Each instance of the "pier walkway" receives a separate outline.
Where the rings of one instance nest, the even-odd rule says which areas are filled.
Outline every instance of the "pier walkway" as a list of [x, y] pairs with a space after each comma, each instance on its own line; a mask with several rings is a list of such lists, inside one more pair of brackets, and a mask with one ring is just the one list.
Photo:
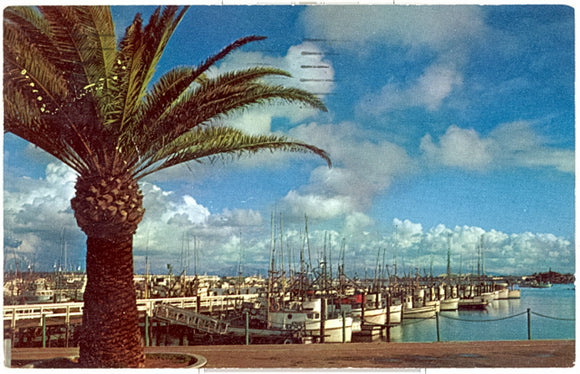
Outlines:
[[[336, 344], [257, 345], [168, 346], [145, 347], [146, 352], [182, 352], [198, 354], [207, 358], [206, 369], [232, 368], [287, 368], [291, 369], [306, 368], [572, 368], [575, 363], [575, 340], [536, 340], [534, 341], [452, 342], [422, 343], [358, 343]], [[11, 351], [13, 363], [57, 357], [78, 355], [78, 348], [16, 348]]]
[[189, 310], [176, 307], [172, 305], [164, 304], [158, 304], [153, 311], [153, 317], [162, 320], [177, 324], [188, 326], [200, 331], [212, 334], [218, 334], [222, 335], [227, 333], [230, 325], [229, 323], [223, 320], [212, 318], [208, 316], [196, 313]]
[[[44, 318], [47, 324], [67, 324], [73, 320], [80, 320], [84, 303], [82, 302], [70, 302], [68, 303], [54, 303], [19, 305], [3, 305], [3, 312], [4, 328], [16, 328], [22, 325], [34, 325], [41, 326]], [[250, 302], [254, 301], [258, 298], [259, 294], [242, 294], [240, 295], [208, 296], [200, 297], [187, 297], [144, 299], [137, 299], [137, 307], [140, 313], [152, 316], [155, 309], [158, 305], [171, 305], [179, 308], [186, 309], [199, 313], [205, 313], [209, 314], [222, 311], [233, 310], [241, 307], [244, 302]]]

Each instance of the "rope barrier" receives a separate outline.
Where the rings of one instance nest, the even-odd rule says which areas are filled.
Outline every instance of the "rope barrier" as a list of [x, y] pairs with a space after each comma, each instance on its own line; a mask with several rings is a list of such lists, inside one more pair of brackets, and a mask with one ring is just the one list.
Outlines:
[[532, 335], [531, 314], [542, 317], [555, 320], [568, 321], [575, 321], [575, 318], [565, 318], [555, 317], [544, 315], [539, 313], [533, 312], [528, 308], [527, 311], [512, 315], [500, 318], [492, 319], [477, 320], [458, 318], [439, 313], [436, 314], [436, 327], [437, 341], [441, 341], [441, 335], [439, 323], [439, 318], [442, 317], [453, 320], [467, 322], [492, 322], [505, 320], [520, 316], [526, 314], [527, 316], [527, 330], [528, 340], [532, 340]]
[[464, 319], [453, 317], [443, 314], [439, 314], [440, 317], [442, 317], [453, 320], [469, 322], [491, 322], [504, 320], [520, 316], [526, 314], [527, 314], [527, 312], [523, 312], [521, 313], [496, 319], [476, 320], [468, 319]]
[[531, 311], [531, 315], [532, 314], [542, 317], [555, 320], [570, 321], [575, 321], [575, 319], [573, 318], [565, 318], [549, 316], [545, 315], [535, 312]]

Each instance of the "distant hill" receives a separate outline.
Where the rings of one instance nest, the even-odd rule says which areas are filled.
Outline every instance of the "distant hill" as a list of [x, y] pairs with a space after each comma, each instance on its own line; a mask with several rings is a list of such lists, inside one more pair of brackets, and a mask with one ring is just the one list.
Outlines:
[[550, 282], [553, 284], [570, 284], [575, 283], [575, 276], [572, 274], [563, 274], [556, 272], [550, 271], [542, 273], [535, 273], [528, 278], [534, 279], [539, 282]]

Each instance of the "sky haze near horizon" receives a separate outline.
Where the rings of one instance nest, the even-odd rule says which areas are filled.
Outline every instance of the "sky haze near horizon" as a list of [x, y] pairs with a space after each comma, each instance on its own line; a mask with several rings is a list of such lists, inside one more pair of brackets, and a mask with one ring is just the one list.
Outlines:
[[[180, 271], [237, 275], [241, 264], [244, 274], [267, 274], [272, 244], [276, 249], [276, 264], [296, 263], [302, 249], [314, 268], [325, 254], [331, 258], [335, 270], [343, 251], [348, 275], [373, 276], [378, 260], [403, 273], [445, 273], [447, 249], [451, 248], [453, 273], [476, 270], [478, 248], [483, 244], [487, 272], [497, 274], [527, 274], [549, 270], [575, 273], [575, 224], [574, 9], [564, 5], [445, 6], [193, 6], [182, 21], [162, 58], [156, 78], [176, 65], [195, 65], [241, 36], [263, 35], [269, 38], [235, 51], [216, 66], [214, 74], [264, 63], [290, 71], [294, 77], [274, 82], [304, 88], [320, 95], [328, 108], [327, 113], [281, 104], [258, 107], [228, 118], [225, 122], [254, 133], [282, 133], [326, 149], [333, 159], [333, 169], [314, 156], [266, 153], [232, 162], [174, 167], [142, 181], [146, 214], [134, 239], [135, 271], [143, 272], [147, 255], [153, 272], [167, 273], [167, 264]], [[17, 258], [21, 271], [31, 262], [37, 270], [52, 270], [67, 261], [67, 268], [84, 267], [85, 236], [77, 227], [70, 206], [76, 176], [63, 165], [13, 135], [4, 134], [4, 271], [12, 269]], [[146, 21], [155, 7], [113, 6], [113, 15], [120, 35], [138, 11]], [[308, 241], [304, 219], [308, 217]]]

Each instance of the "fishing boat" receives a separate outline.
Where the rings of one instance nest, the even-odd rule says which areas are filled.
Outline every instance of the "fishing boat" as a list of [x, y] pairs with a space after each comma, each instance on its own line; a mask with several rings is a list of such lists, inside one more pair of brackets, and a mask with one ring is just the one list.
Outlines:
[[403, 319], [426, 319], [435, 317], [436, 313], [436, 307], [432, 305], [433, 306], [427, 306], [410, 308], [404, 309], [403, 314]]
[[402, 317], [402, 304], [394, 304], [389, 306], [389, 323], [392, 324], [397, 324], [401, 323]]
[[[362, 330], [355, 328], [357, 320], [363, 324], [372, 325], [384, 325], [388, 323], [391, 324], [397, 324], [401, 323], [402, 317], [402, 311], [403, 307], [402, 304], [392, 304], [387, 307], [375, 308], [369, 308], [365, 309], [364, 314], [364, 322], [361, 321], [361, 309], [353, 309], [351, 313], [354, 319], [353, 326], [353, 332], [357, 332]], [[389, 314], [387, 318], [387, 316], [387, 309]]]
[[521, 290], [519, 289], [517, 289], [512, 286], [513, 287], [508, 288], [508, 299], [520, 299], [521, 297]]
[[364, 310], [364, 318], [362, 314], [362, 309], [356, 309], [352, 311], [352, 317], [356, 319], [357, 317], [361, 319], [361, 324], [378, 325], [384, 325], [386, 322], [386, 307], [380, 308], [370, 308]]
[[22, 294], [25, 300], [25, 304], [33, 304], [53, 302], [54, 291], [49, 289], [42, 289], [40, 290], [25, 290]]
[[498, 299], [501, 300], [508, 299], [509, 297], [509, 289], [507, 288], [500, 288], [502, 289], [498, 290]]
[[532, 285], [531, 283], [530, 287], [535, 288], [550, 288], [552, 287], [552, 283], [550, 282], [540, 282], [534, 281], [536, 282], [532, 282]]
[[499, 291], [493, 291], [489, 292], [485, 292], [481, 293], [480, 298], [481, 298], [489, 303], [490, 302], [494, 301], [492, 300], [497, 300], [499, 296]]
[[310, 301], [296, 302], [284, 308], [275, 307], [271, 309], [268, 315], [268, 324], [272, 329], [285, 330], [296, 330], [303, 329], [306, 336], [316, 337], [321, 339], [321, 332], [324, 332], [324, 343], [336, 343], [351, 342], [352, 338], [353, 317], [342, 315], [339, 316], [333, 313], [334, 309], [332, 304], [327, 305], [328, 309], [324, 321], [323, 329], [321, 329], [322, 318], [322, 299], [308, 300]]
[[473, 297], [475, 298], [464, 299], [460, 299], [458, 303], [458, 309], [477, 310], [485, 310], [490, 303], [486, 298], [482, 297]]
[[440, 310], [443, 311], [453, 311], [458, 309], [459, 301], [460, 300], [457, 296], [456, 298], [446, 298], [442, 300], [441, 301], [440, 306]]
[[403, 307], [403, 319], [426, 319], [435, 317], [436, 313], [436, 305], [430, 305], [426, 306], [424, 305], [420, 306], [420, 303], [415, 303], [412, 296], [405, 296], [405, 303]]
[[428, 300], [430, 301], [425, 301], [424, 304], [426, 306], [434, 307], [437, 313], [441, 311], [441, 301], [439, 300]]
[[49, 289], [44, 278], [39, 278], [34, 280], [34, 282], [29, 285], [28, 288], [22, 291], [22, 295], [26, 304], [32, 304], [52, 302], [54, 297], [54, 290]]

